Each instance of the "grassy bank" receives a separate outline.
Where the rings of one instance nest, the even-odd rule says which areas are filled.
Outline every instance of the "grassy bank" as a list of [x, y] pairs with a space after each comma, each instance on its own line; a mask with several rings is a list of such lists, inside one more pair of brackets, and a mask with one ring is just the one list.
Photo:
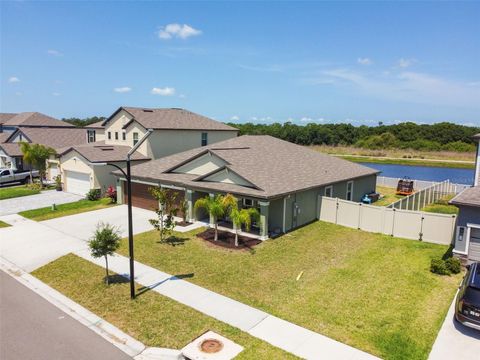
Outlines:
[[[109, 286], [104, 285], [104, 269], [74, 255], [70, 254], [34, 271], [33, 275], [99, 316], [148, 346], [180, 349], [193, 340], [208, 330], [212, 330], [236, 342], [245, 348], [236, 359], [294, 359], [295, 357], [238, 329], [216, 320], [177, 302], [152, 291], [147, 291], [138, 296], [134, 301], [130, 300], [128, 282], [117, 282]], [[141, 287], [137, 284], [137, 290]]]
[[468, 163], [447, 161], [420, 159], [409, 159], [391, 158], [369, 157], [363, 157], [347, 155], [334, 155], [353, 162], [364, 162], [384, 164], [391, 164], [413, 166], [427, 166], [432, 167], [453, 168], [474, 169], [476, 164], [472, 163]]
[[[273, 240], [266, 241], [255, 248], [255, 253], [236, 252], [218, 248], [197, 238], [194, 232], [176, 234], [175, 246], [159, 242], [158, 233], [154, 231], [135, 236], [136, 260], [172, 274], [193, 274], [189, 281], [340, 341], [387, 359], [426, 359], [462, 276], [443, 277], [429, 273], [430, 259], [442, 256], [448, 249], [444, 246], [396, 238], [351, 229], [319, 221]], [[119, 252], [125, 255], [129, 252], [125, 239]], [[302, 271], [301, 279], [296, 280]]]
[[35, 221], [41, 221], [65, 216], [72, 215], [89, 211], [97, 210], [108, 207], [114, 206], [117, 204], [111, 204], [111, 199], [107, 198], [104, 198], [99, 200], [94, 201], [86, 200], [82, 200], [70, 203], [62, 204], [56, 206], [56, 210], [52, 210], [52, 207], [47, 207], [20, 212], [19, 215]]

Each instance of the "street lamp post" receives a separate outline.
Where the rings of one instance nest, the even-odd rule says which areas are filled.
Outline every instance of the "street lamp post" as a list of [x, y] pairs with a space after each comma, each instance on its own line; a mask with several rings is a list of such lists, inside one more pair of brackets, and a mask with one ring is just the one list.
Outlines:
[[121, 171], [125, 177], [127, 182], [127, 197], [128, 205], [127, 203], [128, 215], [128, 233], [129, 255], [129, 267], [130, 275], [129, 273], [130, 287], [130, 296], [132, 300], [135, 299], [134, 270], [134, 253], [133, 230], [133, 223], [131, 193], [131, 157], [138, 148], [150, 135], [153, 131], [153, 129], [148, 129], [146, 134], [137, 142], [127, 154], [126, 165], [126, 172], [119, 166], [115, 164], [109, 163], [105, 163], [105, 165], [109, 165], [114, 167]]

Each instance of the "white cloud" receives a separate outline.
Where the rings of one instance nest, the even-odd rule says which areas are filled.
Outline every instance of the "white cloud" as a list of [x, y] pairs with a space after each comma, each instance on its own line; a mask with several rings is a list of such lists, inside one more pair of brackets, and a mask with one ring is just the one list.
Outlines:
[[240, 119], [239, 116], [235, 115], [231, 117], [230, 120], [233, 121], [238, 121]]
[[313, 119], [309, 117], [302, 117], [300, 120], [300, 122], [304, 122], [309, 123], [313, 122]]
[[174, 38], [178, 38], [185, 39], [192, 36], [197, 36], [203, 33], [202, 31], [194, 28], [186, 24], [181, 25], [177, 23], [173, 23], [161, 28], [158, 32], [158, 37], [163, 40], [166, 40]]
[[113, 89], [114, 92], [121, 93], [126, 93], [131, 91], [132, 89], [130, 87], [126, 86], [122, 87], [118, 87]]
[[151, 93], [155, 95], [166, 96], [173, 96], [175, 93], [175, 88], [169, 87], [160, 88], [154, 87], [153, 89], [152, 87]]
[[364, 65], [369, 65], [373, 64], [372, 60], [370, 58], [364, 57], [366, 58], [358, 58], [357, 61], [359, 64]]
[[47, 50], [47, 54], [51, 55], [52, 56], [63, 56], [63, 52], [62, 54], [60, 51], [52, 49], [48, 49], [50, 50]]
[[62, 94], [58, 92], [53, 92], [52, 95], [55, 96], [59, 96]]
[[414, 59], [400, 58], [397, 63], [398, 67], [402, 68], [406, 68], [411, 66], [412, 65], [417, 61]]
[[20, 79], [17, 77], [13, 76], [9, 78], [8, 81], [9, 83], [13, 83], [20, 82]]

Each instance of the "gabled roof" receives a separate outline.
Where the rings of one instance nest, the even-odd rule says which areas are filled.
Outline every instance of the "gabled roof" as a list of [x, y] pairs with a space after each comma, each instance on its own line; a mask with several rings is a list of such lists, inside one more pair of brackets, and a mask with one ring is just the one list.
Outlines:
[[[59, 156], [63, 156], [72, 151], [76, 151], [78, 153], [91, 163], [113, 162], [122, 161], [126, 161], [127, 154], [132, 148], [128, 146], [116, 145], [106, 145], [104, 141], [97, 142], [83, 145], [79, 145], [63, 148], [58, 151]], [[131, 159], [135, 161], [142, 160], [149, 160], [149, 158], [135, 151]]]
[[[121, 107], [102, 124], [105, 125], [119, 112], [123, 110], [132, 116], [135, 121], [141, 124], [144, 128], [149, 129], [186, 130], [207, 130], [230, 131], [237, 131], [239, 130], [225, 124], [184, 109], [174, 108], [148, 108], [126, 107]], [[133, 120], [124, 125], [124, 128], [128, 127]]]
[[20, 144], [18, 143], [0, 143], [0, 149], [2, 149], [5, 153], [6, 154], [11, 157], [19, 156], [23, 156], [23, 154], [20, 149]]
[[473, 138], [476, 139], [480, 140], [480, 133], [479, 133], [475, 135], [474, 134]]
[[3, 123], [4, 126], [14, 126], [23, 127], [27, 126], [32, 127], [68, 127], [72, 128], [75, 126], [70, 124], [46, 115], [38, 112], [24, 112], [15, 115]]
[[3, 132], [1, 133], [0, 134], [0, 143], [2, 143], [6, 142], [9, 137], [10, 137], [11, 133], [9, 132]]
[[0, 124], [3, 124], [18, 114], [14, 113], [0, 113]]
[[[367, 167], [325, 154], [269, 136], [253, 136], [245, 135], [166, 157], [132, 167], [132, 175], [134, 179], [173, 184], [199, 189], [231, 193], [263, 198], [273, 198], [298, 191], [305, 190], [355, 178], [377, 174], [378, 171]], [[224, 166], [253, 185], [257, 188], [248, 187], [235, 184], [203, 181], [198, 175], [172, 172], [179, 164], [184, 164], [208, 150], [228, 163]]]
[[100, 121], [84, 126], [84, 128], [99, 129], [103, 129], [104, 127], [103, 125], [104, 121]]
[[20, 128], [15, 131], [9, 139], [13, 138], [13, 134], [17, 134], [21, 133], [32, 143], [37, 143], [51, 147], [55, 149], [59, 149], [69, 145], [86, 144], [87, 142], [87, 129], [81, 128], [35, 128]]
[[449, 203], [456, 205], [463, 205], [467, 206], [480, 207], [480, 186], [474, 186], [476, 187], [471, 187], [464, 190], [453, 198]]

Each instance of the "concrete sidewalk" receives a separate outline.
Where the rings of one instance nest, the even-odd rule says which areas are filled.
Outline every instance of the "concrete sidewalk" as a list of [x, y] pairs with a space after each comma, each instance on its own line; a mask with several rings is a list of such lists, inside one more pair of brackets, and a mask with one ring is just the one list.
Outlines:
[[51, 206], [54, 202], [56, 205], [78, 201], [84, 198], [84, 196], [53, 190], [46, 190], [38, 194], [8, 199], [0, 200], [0, 216], [5, 215], [18, 213], [23, 211]]
[[[378, 359], [374, 356], [304, 328], [296, 325], [244, 304], [191, 283], [143, 264], [135, 262], [135, 278], [136, 282], [162, 295], [166, 296], [216, 319], [238, 328], [258, 338], [295, 355], [307, 359]], [[120, 255], [116, 255], [109, 258], [109, 268], [113, 271], [128, 278], [129, 268], [128, 258]], [[104, 268], [105, 264], [104, 259], [93, 259], [88, 250], [78, 250], [75, 254]]]

